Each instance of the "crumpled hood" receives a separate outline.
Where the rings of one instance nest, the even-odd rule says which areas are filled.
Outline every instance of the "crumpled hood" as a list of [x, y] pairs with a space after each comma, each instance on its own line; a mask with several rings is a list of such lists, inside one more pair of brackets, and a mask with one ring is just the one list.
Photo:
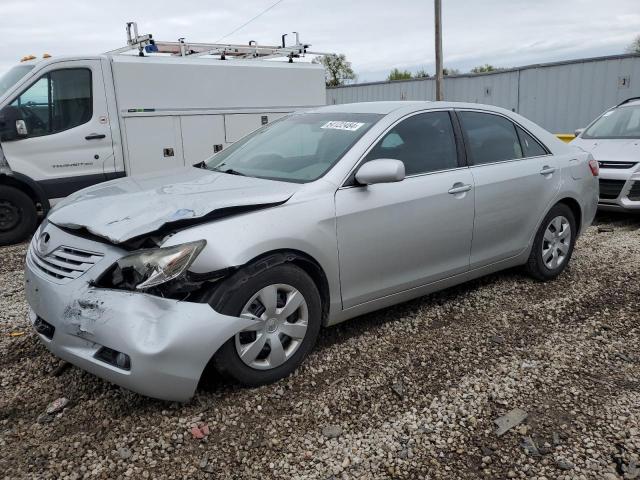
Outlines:
[[640, 139], [588, 139], [576, 138], [571, 144], [579, 147], [593, 155], [594, 159], [601, 161], [617, 161], [640, 162]]
[[73, 229], [85, 229], [92, 234], [105, 238], [114, 243], [122, 243], [142, 235], [154, 232], [165, 226], [178, 225], [188, 225], [190, 220], [211, 216], [218, 212], [239, 207], [239, 212], [251, 207], [260, 208], [285, 202], [300, 188], [300, 184], [267, 180], [221, 173], [190, 167], [185, 167], [160, 173], [124, 178], [103, 183], [82, 190], [68, 197], [57, 205], [49, 214], [48, 220], [58, 226]]

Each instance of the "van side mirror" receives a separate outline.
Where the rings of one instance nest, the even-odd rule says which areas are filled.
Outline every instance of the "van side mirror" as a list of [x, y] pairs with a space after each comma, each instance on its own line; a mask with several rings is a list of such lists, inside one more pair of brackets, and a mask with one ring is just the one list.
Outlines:
[[365, 163], [360, 167], [356, 173], [355, 178], [358, 183], [362, 185], [371, 185], [381, 183], [389, 183], [402, 181], [405, 177], [405, 167], [403, 161], [392, 159], [375, 159]]
[[17, 140], [28, 135], [28, 130], [27, 125], [17, 107], [9, 105], [0, 110], [0, 141], [12, 141]]
[[576, 129], [574, 133], [575, 135], [575, 137], [577, 137], [581, 134], [582, 134], [585, 129], [586, 128], [580, 128]]

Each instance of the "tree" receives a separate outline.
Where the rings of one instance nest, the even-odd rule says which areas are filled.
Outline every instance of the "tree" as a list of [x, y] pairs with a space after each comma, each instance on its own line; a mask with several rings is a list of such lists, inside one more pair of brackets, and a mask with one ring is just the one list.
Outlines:
[[453, 68], [445, 68], [447, 67], [443, 68], [443, 75], [446, 76], [453, 75], [457, 75], [461, 72], [457, 69]]
[[330, 54], [314, 58], [313, 62], [322, 64], [325, 68], [325, 79], [327, 87], [332, 87], [344, 85], [346, 80], [354, 80], [356, 76], [351, 66], [351, 62], [347, 61], [345, 54]]
[[429, 78], [430, 76], [430, 74], [423, 69], [420, 70], [419, 70], [414, 74], [414, 78]]
[[387, 80], [389, 81], [406, 80], [413, 78], [411, 73], [407, 70], [401, 71], [397, 68], [394, 68], [390, 73], [388, 76]]
[[470, 72], [473, 73], [484, 73], [491, 72], [499, 70], [499, 69], [489, 64], [484, 64], [486, 65], [477, 66], [471, 69]]
[[630, 53], [640, 54], [640, 35], [638, 35], [627, 48], [627, 52]]

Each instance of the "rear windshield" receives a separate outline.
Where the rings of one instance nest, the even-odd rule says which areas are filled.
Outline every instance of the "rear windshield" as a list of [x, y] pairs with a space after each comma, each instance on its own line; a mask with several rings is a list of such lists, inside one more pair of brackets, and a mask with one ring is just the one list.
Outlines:
[[630, 105], [619, 107], [606, 112], [583, 133], [582, 138], [589, 139], [613, 139], [640, 138], [640, 105]]
[[19, 65], [12, 68], [1, 76], [0, 77], [0, 98], [12, 87], [25, 75], [34, 68], [34, 65]]
[[291, 115], [275, 122], [242, 139], [226, 149], [205, 161], [206, 168], [224, 173], [299, 183], [310, 182], [323, 176], [354, 144], [375, 123], [380, 119], [383, 115], [369, 114], [335, 113], [306, 113]]

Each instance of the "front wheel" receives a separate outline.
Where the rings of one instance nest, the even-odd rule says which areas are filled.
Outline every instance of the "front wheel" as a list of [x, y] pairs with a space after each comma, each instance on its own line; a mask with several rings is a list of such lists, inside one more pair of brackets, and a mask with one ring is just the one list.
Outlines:
[[257, 386], [274, 382], [292, 373], [314, 346], [320, 329], [322, 312], [320, 295], [312, 279], [302, 269], [292, 264], [286, 263], [270, 267], [250, 267], [235, 274], [216, 289], [209, 301], [214, 309], [223, 314], [256, 320], [256, 324], [237, 334], [226, 342], [214, 355], [213, 364], [218, 372], [228, 375], [240, 383], [249, 386]]
[[11, 245], [20, 242], [32, 234], [36, 227], [37, 223], [37, 210], [32, 200], [27, 194], [20, 190], [11, 186], [0, 186], [0, 246]]
[[529, 274], [538, 280], [545, 281], [556, 278], [566, 267], [570, 260], [574, 247], [577, 231], [574, 215], [570, 208], [563, 204], [557, 204], [549, 211], [536, 234], [533, 246], [526, 268]]

